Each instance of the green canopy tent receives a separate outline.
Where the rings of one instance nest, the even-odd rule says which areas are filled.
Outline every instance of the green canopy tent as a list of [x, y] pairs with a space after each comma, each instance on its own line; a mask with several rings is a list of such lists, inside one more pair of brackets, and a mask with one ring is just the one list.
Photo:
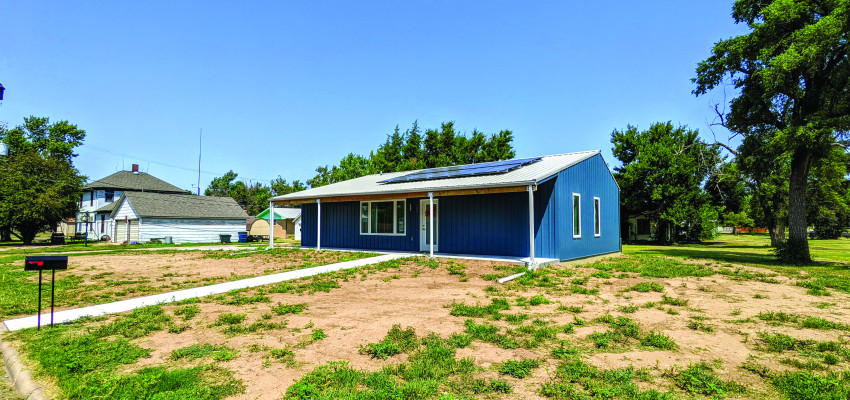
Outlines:
[[[275, 229], [275, 238], [282, 238], [293, 234], [296, 240], [300, 240], [300, 226], [301, 212], [300, 208], [287, 208], [275, 207], [274, 211]], [[252, 223], [249, 234], [254, 235], [261, 235], [265, 236], [269, 235], [269, 227], [270, 209], [268, 207], [256, 216], [257, 220]]]

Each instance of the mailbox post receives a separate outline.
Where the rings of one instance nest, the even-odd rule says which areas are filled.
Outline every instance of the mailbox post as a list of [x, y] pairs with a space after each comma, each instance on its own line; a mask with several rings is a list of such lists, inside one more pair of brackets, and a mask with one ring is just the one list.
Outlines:
[[28, 256], [25, 260], [25, 271], [32, 271], [37, 270], [39, 273], [38, 296], [38, 300], [37, 329], [40, 330], [41, 310], [42, 275], [44, 270], [50, 270], [52, 274], [51, 287], [51, 327], [53, 324], [54, 304], [55, 296], [55, 270], [67, 270], [68, 256]]

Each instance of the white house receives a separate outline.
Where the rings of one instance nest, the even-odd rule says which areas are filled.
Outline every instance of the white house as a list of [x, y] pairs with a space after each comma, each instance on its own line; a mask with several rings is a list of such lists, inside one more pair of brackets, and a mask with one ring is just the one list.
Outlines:
[[132, 171], [120, 171], [86, 185], [80, 200], [80, 209], [76, 218], [75, 232], [87, 232], [90, 239], [94, 240], [107, 236], [113, 236], [114, 226], [109, 217], [116, 205], [116, 201], [126, 192], [141, 192], [185, 194], [187, 191], [139, 170], [137, 164], [132, 164]]
[[162, 239], [169, 237], [176, 243], [190, 242], [194, 243], [215, 242], [219, 241], [219, 235], [229, 235], [235, 241], [239, 232], [245, 230], [247, 214], [231, 197], [211, 197], [186, 194], [170, 194], [126, 191], [118, 200], [108, 219], [114, 220], [114, 228], [112, 232], [112, 240], [119, 243], [146, 242], [156, 238]]

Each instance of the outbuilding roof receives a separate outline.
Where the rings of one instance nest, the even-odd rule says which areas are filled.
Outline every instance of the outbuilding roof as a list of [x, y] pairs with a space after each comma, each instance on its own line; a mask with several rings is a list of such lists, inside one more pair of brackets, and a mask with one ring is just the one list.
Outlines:
[[[275, 220], [289, 219], [296, 220], [301, 214], [301, 209], [297, 208], [275, 207]], [[256, 218], [260, 219], [269, 220], [269, 209], [267, 208], [257, 215]]]
[[123, 201], [128, 201], [137, 215], [142, 218], [151, 218], [198, 219], [247, 219], [247, 213], [230, 197], [199, 196], [187, 194], [169, 194], [145, 192], [125, 192], [120, 199], [116, 202], [116, 206], [109, 218], [113, 218]]
[[119, 171], [108, 176], [85, 185], [83, 189], [102, 189], [123, 190], [168, 193], [186, 193], [186, 191], [160, 179], [146, 173], [142, 172], [135, 173], [130, 171]]
[[542, 156], [540, 160], [500, 174], [467, 176], [462, 177], [395, 183], [380, 183], [389, 179], [410, 174], [424, 170], [387, 173], [370, 175], [272, 198], [271, 201], [289, 201], [306, 200], [345, 196], [361, 196], [403, 193], [491, 188], [524, 186], [533, 185], [569, 167], [600, 153], [599, 150]]

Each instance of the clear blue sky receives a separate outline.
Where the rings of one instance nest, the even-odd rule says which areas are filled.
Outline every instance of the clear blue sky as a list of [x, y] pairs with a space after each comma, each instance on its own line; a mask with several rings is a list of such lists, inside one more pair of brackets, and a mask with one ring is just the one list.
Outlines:
[[669, 121], [698, 129], [707, 137], [712, 103], [725, 100], [722, 91], [698, 98], [692, 95], [696, 63], [707, 57], [714, 42], [746, 31], [731, 20], [731, 1], [498, 2], [490, 1], [318, 2], [22, 1], [0, 3], [0, 81], [8, 90], [0, 108], [0, 119], [12, 127], [29, 115], [69, 120], [88, 132], [75, 163], [82, 173], [95, 180], [135, 163], [156, 176], [191, 191], [197, 180], [199, 130], [203, 129], [202, 187], [230, 168], [245, 178], [268, 180], [278, 176], [303, 181], [313, 176], [316, 165], [334, 164], [348, 152], [364, 154], [377, 147], [398, 124], [404, 131], [415, 119], [426, 129], [451, 120], [461, 132], [513, 130], [518, 157], [601, 149], [612, 166], [610, 133], [631, 124], [645, 129], [654, 121]]

